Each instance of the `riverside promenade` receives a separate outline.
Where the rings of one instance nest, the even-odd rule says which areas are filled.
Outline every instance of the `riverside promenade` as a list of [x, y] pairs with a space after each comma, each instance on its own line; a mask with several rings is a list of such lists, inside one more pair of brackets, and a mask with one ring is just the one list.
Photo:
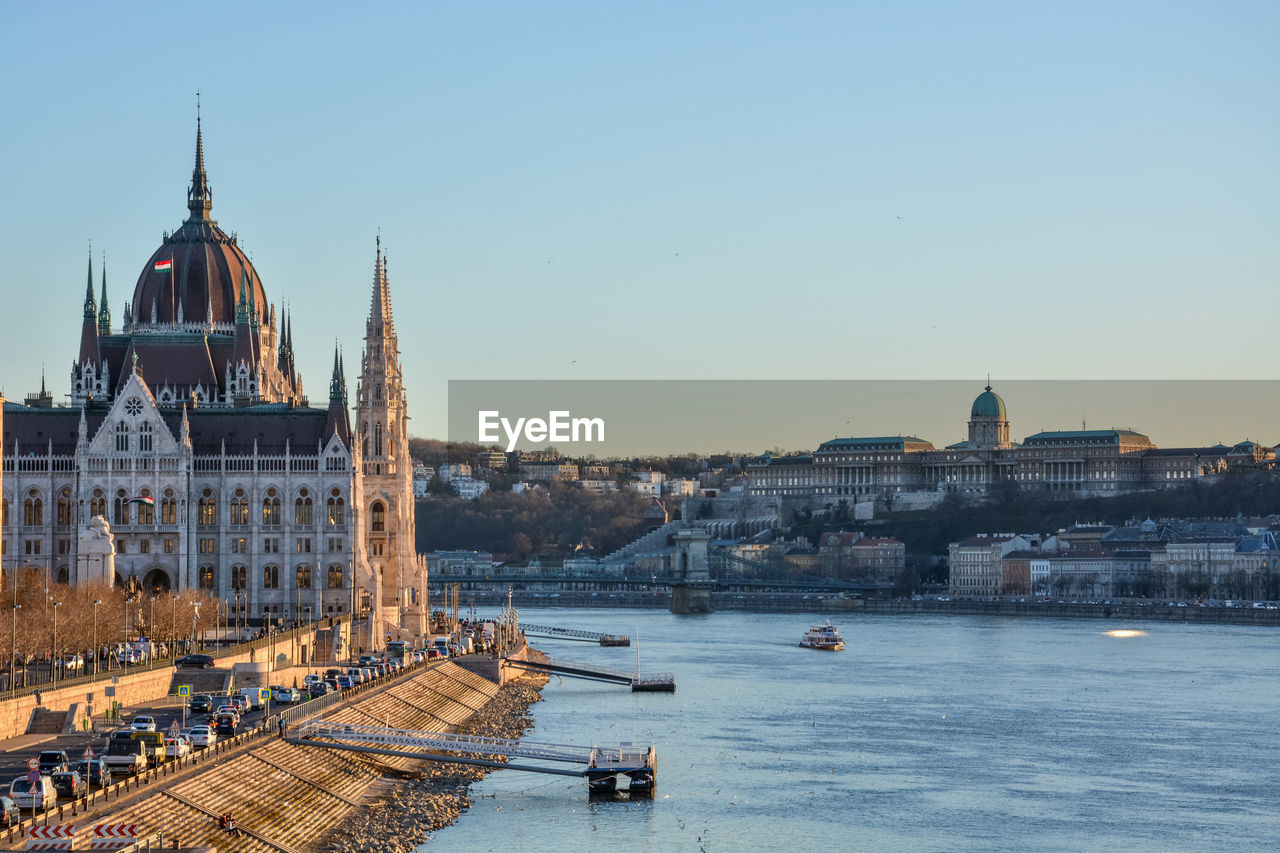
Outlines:
[[[455, 730], [486, 709], [500, 691], [498, 680], [511, 677], [498, 661], [472, 656], [458, 663], [451, 660], [420, 663], [368, 684], [282, 710], [251, 729], [187, 757], [166, 762], [148, 772], [42, 814], [36, 821], [41, 826], [73, 825], [85, 836], [96, 823], [137, 824], [140, 836], [162, 832], [164, 849], [197, 850], [310, 851], [333, 833], [336, 823], [385, 796], [399, 780], [413, 776], [418, 760], [407, 757], [368, 756], [302, 747], [280, 737], [280, 719], [288, 725], [319, 716], [334, 723], [386, 725], [414, 729]], [[0, 849], [22, 849], [30, 819], [0, 835]], [[0, 749], [33, 754], [41, 747], [28, 735], [0, 742]], [[453, 813], [425, 814], [427, 827], [451, 820], [465, 800], [465, 782], [462, 795], [449, 794]], [[239, 830], [233, 836], [220, 825], [219, 816], [230, 810]], [[371, 849], [390, 850], [397, 846], [385, 839]], [[471, 670], [490, 672], [496, 681]], [[518, 720], [527, 702], [514, 713]], [[520, 733], [500, 726], [504, 734]]]

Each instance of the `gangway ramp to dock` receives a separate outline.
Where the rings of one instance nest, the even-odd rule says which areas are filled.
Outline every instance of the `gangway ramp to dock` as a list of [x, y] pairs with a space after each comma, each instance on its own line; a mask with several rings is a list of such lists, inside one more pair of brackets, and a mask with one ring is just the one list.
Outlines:
[[[290, 733], [290, 742], [314, 747], [399, 756], [450, 763], [458, 763], [587, 778], [591, 791], [599, 793], [615, 791], [618, 775], [628, 776], [630, 792], [652, 796], [656, 781], [656, 752], [653, 746], [641, 749], [632, 744], [620, 744], [614, 747], [584, 746], [455, 734], [326, 721], [319, 719], [301, 724]], [[579, 765], [577, 770], [512, 763], [511, 757], [541, 761]]]
[[591, 664], [552, 659], [537, 661], [508, 658], [503, 661], [510, 666], [527, 670], [566, 677], [629, 685], [634, 692], [652, 691], [657, 692], [675, 692], [674, 676], [669, 673], [642, 673], [617, 669]]
[[630, 636], [595, 632], [558, 627], [537, 625], [522, 623], [519, 628], [528, 636], [534, 636], [546, 638], [594, 642], [602, 646], [630, 646]]

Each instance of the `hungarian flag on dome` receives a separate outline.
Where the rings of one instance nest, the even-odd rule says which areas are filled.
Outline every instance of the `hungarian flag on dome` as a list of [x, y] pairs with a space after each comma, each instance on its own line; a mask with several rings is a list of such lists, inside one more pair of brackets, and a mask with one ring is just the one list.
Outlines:
[[141, 503], [150, 506], [154, 506], [154, 499], [150, 496], [137, 496], [127, 499], [126, 503]]
[[172, 268], [172, 258], [155, 262], [153, 271], [163, 273], [170, 272]]

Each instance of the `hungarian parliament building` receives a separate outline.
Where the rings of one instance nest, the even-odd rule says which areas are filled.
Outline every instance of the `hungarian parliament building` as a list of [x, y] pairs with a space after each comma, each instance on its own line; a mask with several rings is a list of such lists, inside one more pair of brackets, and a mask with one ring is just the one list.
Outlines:
[[104, 269], [96, 295], [92, 256], [85, 287], [79, 348], [70, 367], [70, 406], [55, 406], [47, 389], [3, 408], [3, 570], [39, 569], [48, 580], [76, 584], [100, 579], [152, 593], [199, 589], [232, 603], [247, 617], [287, 621], [351, 613], [367, 616], [370, 631], [422, 633], [426, 616], [426, 568], [414, 549], [414, 508], [406, 406], [385, 255], [378, 244], [354, 407], [349, 406], [344, 359], [335, 347], [327, 406], [310, 406], [295, 364], [293, 318], [270, 303], [261, 277], [237, 242], [211, 217], [212, 199], [198, 118], [194, 167], [187, 195], [187, 217], [144, 264], [118, 325], [113, 325]]
[[897, 501], [904, 505], [932, 502], [949, 493], [983, 497], [1001, 486], [1065, 493], [1073, 496], [1112, 495], [1130, 491], [1174, 487], [1228, 471], [1265, 469], [1274, 465], [1276, 449], [1247, 440], [1231, 446], [1159, 448], [1145, 435], [1128, 429], [1041, 431], [1016, 444], [1010, 440], [1010, 424], [1004, 400], [988, 386], [972, 403], [968, 425], [968, 440], [939, 449], [926, 440], [912, 436], [850, 438], [834, 438], [821, 444], [813, 454], [757, 457], [748, 465], [749, 493], [756, 497], [786, 497], [831, 502], [844, 497], [850, 502]]

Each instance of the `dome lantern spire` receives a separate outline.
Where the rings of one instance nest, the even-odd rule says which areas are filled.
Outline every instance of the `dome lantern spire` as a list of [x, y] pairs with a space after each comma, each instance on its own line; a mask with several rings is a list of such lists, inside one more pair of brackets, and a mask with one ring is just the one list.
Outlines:
[[190, 219], [210, 221], [210, 214], [212, 206], [212, 193], [208, 184], [203, 155], [202, 136], [199, 95], [197, 91], [197, 133], [195, 159], [191, 185], [188, 192], [188, 208], [191, 214]]

